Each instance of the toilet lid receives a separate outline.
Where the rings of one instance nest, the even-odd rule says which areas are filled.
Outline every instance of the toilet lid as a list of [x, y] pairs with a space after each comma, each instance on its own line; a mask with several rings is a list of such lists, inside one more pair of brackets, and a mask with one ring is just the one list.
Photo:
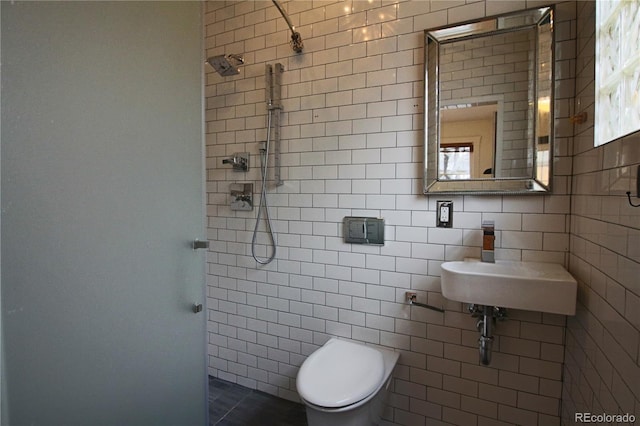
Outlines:
[[306, 359], [299, 371], [297, 378], [297, 388], [301, 397], [312, 404], [324, 407], [335, 408], [350, 405], [364, 399], [377, 390], [384, 377], [384, 363], [382, 353], [376, 349], [359, 344], [336, 339], [332, 339]]

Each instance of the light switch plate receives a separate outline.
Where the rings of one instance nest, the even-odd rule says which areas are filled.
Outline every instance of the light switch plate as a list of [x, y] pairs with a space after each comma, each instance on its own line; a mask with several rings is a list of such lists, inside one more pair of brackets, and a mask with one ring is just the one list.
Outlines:
[[453, 210], [453, 201], [437, 201], [436, 218], [436, 226], [439, 227], [452, 228]]

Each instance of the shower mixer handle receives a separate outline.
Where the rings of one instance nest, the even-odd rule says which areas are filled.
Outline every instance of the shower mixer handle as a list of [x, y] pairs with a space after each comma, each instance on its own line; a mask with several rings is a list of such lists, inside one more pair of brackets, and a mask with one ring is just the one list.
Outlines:
[[226, 158], [222, 160], [222, 164], [231, 164], [234, 171], [245, 171], [245, 172], [249, 170], [249, 152], [243, 153], [234, 153], [232, 157]]

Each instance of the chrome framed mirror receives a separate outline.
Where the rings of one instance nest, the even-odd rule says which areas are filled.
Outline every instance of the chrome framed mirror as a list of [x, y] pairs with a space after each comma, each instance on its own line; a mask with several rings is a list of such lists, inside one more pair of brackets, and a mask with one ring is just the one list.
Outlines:
[[553, 34], [553, 7], [543, 7], [425, 31], [425, 124], [424, 193], [516, 194], [531, 193], [545, 194], [551, 191], [553, 142], [554, 39]]

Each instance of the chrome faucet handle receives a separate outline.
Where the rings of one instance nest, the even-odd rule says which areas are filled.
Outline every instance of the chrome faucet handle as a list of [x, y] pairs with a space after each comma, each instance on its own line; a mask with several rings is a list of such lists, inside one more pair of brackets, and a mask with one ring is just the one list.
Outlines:
[[231, 157], [223, 159], [222, 162], [224, 164], [231, 164], [234, 171], [249, 171], [249, 152], [244, 153], [234, 153]]

